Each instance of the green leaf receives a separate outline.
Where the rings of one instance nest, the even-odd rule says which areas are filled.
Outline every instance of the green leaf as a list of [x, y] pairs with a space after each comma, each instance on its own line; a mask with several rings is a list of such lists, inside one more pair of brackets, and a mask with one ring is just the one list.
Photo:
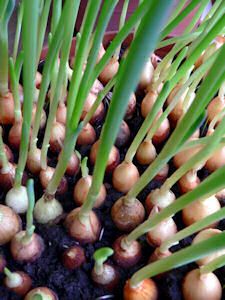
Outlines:
[[95, 251], [93, 256], [95, 261], [98, 262], [104, 263], [107, 260], [109, 256], [113, 255], [114, 252], [112, 248], [106, 247], [102, 247], [104, 248], [101, 248]]

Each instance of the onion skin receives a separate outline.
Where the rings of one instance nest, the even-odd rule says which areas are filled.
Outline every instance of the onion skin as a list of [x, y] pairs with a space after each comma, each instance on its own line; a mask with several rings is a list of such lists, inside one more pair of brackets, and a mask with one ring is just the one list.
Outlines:
[[3, 245], [7, 243], [14, 237], [16, 233], [20, 231], [21, 227], [21, 220], [19, 216], [10, 208], [8, 206], [2, 205], [0, 203], [0, 245]]
[[[41, 117], [40, 125], [40, 129], [43, 129], [46, 123], [46, 118], [47, 120], [46, 114], [44, 110], [42, 110]], [[34, 123], [34, 122], [37, 109], [37, 104], [34, 103], [33, 105], [32, 112], [32, 118], [31, 123], [33, 127]]]
[[168, 250], [164, 252], [162, 252], [161, 253], [160, 248], [156, 248], [154, 252], [151, 255], [149, 259], [149, 263], [151, 263], [167, 257], [173, 254]]
[[193, 190], [200, 184], [200, 180], [197, 175], [198, 174], [193, 175], [189, 173], [186, 174], [180, 178], [179, 183], [178, 181], [179, 188], [182, 194], [188, 193], [189, 192]]
[[56, 121], [64, 125], [66, 125], [66, 124], [67, 108], [65, 104], [66, 103], [60, 102], [58, 108], [57, 107], [56, 117]]
[[162, 123], [161, 123], [159, 128], [157, 130], [153, 137], [152, 142], [153, 140], [154, 145], [158, 145], [162, 143], [168, 138], [170, 131], [170, 124], [168, 119], [166, 118], [165, 118]]
[[195, 269], [186, 274], [186, 275], [183, 282], [182, 288], [183, 296], [185, 300], [218, 300], [222, 299], [222, 288], [220, 283], [217, 277], [212, 273], [202, 274], [201, 276], [199, 269]]
[[28, 208], [29, 202], [28, 198], [27, 191], [26, 187], [21, 185], [22, 186], [14, 187], [14, 186], [10, 189], [6, 195], [5, 201], [6, 205], [12, 208], [16, 213], [21, 214], [26, 212]]
[[89, 228], [80, 222], [78, 215], [80, 208], [76, 208], [70, 212], [67, 216], [65, 222], [65, 226], [68, 231], [69, 235], [78, 241], [83, 244], [92, 243], [94, 243], [99, 237], [101, 226], [96, 214], [92, 211], [90, 212], [89, 217], [89, 221], [90, 225]]
[[128, 142], [130, 138], [130, 131], [129, 127], [125, 121], [122, 121], [119, 132], [116, 139], [115, 144], [116, 146], [120, 148], [120, 147], [124, 147]]
[[158, 173], [155, 177], [154, 179], [159, 181], [163, 181], [167, 179], [169, 171], [169, 166], [167, 163]]
[[225, 165], [225, 147], [221, 147], [223, 148], [216, 150], [213, 154], [207, 161], [205, 165], [206, 169], [210, 172], [213, 172]]
[[140, 177], [139, 174], [137, 167], [131, 162], [129, 162], [131, 163], [124, 161], [115, 168], [113, 172], [112, 180], [114, 188], [119, 191], [125, 193], [129, 191], [134, 185]]
[[46, 287], [40, 287], [36, 288], [32, 290], [25, 296], [24, 300], [33, 300], [33, 297], [36, 295], [41, 295], [43, 299], [54, 300], [59, 300], [59, 299], [55, 293], [50, 289]]
[[145, 203], [145, 207], [148, 214], [150, 214], [150, 213], [154, 206], [156, 206], [161, 210], [163, 209], [172, 203], [176, 200], [176, 197], [174, 193], [170, 190], [165, 191], [165, 192], [160, 189], [155, 189], [150, 192], [146, 198]]
[[5, 258], [1, 253], [0, 255], [0, 273], [3, 273], [5, 266], [6, 268], [7, 263]]
[[26, 165], [28, 169], [31, 173], [36, 175], [40, 173], [41, 169], [41, 151], [40, 149], [35, 147], [35, 148], [30, 151], [29, 151]]
[[130, 120], [132, 118], [136, 111], [136, 97], [134, 93], [132, 93], [130, 98], [128, 104], [125, 116], [125, 118], [124, 116], [125, 120]]
[[59, 153], [61, 150], [63, 146], [65, 135], [65, 126], [60, 123], [56, 122], [54, 122], [52, 126], [51, 132], [51, 136], [49, 142], [51, 151], [55, 153]]
[[121, 267], [126, 269], [131, 267], [137, 264], [140, 260], [142, 256], [142, 251], [140, 243], [137, 241], [132, 241], [131, 245], [125, 249], [124, 250], [121, 246], [121, 242], [122, 240], [125, 236], [123, 235], [116, 239], [113, 244], [114, 253], [113, 258], [116, 263]]
[[12, 93], [9, 93], [4, 96], [0, 96], [0, 124], [5, 125], [12, 125], [14, 122], [14, 102]]
[[210, 102], [207, 108], [207, 119], [209, 123], [225, 108], [225, 103], [224, 99], [217, 96]]
[[136, 157], [138, 161], [141, 165], [148, 165], [153, 162], [157, 155], [156, 150], [154, 146], [151, 141], [143, 141], [138, 148], [137, 152], [136, 153]]
[[[84, 104], [83, 109], [81, 116], [81, 120], [83, 120], [88, 112], [89, 112], [96, 100], [96, 95], [90, 92]], [[104, 106], [102, 102], [101, 102], [94, 113], [90, 121], [91, 124], [93, 124], [97, 122], [99, 122], [103, 119], [104, 115]]]
[[145, 217], [145, 211], [143, 206], [139, 200], [135, 199], [134, 203], [130, 204], [126, 204], [124, 201], [124, 197], [121, 197], [116, 201], [112, 207], [111, 212], [111, 214], [113, 221], [118, 229], [125, 232], [130, 232], [140, 224], [142, 223]]
[[13, 187], [15, 175], [15, 165], [10, 163], [9, 164], [9, 170], [7, 170], [6, 174], [5, 172], [2, 168], [0, 171], [0, 185], [1, 189], [7, 192]]
[[33, 262], [37, 260], [41, 255], [44, 249], [44, 243], [41, 237], [35, 233], [34, 232], [31, 238], [31, 240], [27, 243], [23, 243], [23, 239], [26, 233], [25, 231], [21, 231], [15, 235], [11, 241], [10, 245], [10, 249], [13, 259], [19, 262]]
[[117, 59], [113, 58], [111, 58], [109, 62], [105, 67], [101, 73], [100, 72], [99, 78], [102, 84], [106, 85], [116, 74], [118, 71], [119, 67], [119, 63]]
[[15, 122], [11, 128], [9, 132], [8, 140], [11, 147], [18, 150], [20, 146], [21, 141], [22, 129], [22, 122]]
[[86, 260], [84, 250], [79, 246], [76, 245], [69, 248], [65, 251], [64, 252], [62, 256], [62, 260], [64, 267], [65, 267], [70, 270], [74, 270], [80, 267]]
[[106, 289], [111, 291], [118, 285], [119, 281], [119, 274], [115, 267], [107, 263], [104, 263], [103, 266], [103, 273], [101, 274], [97, 274], [94, 268], [92, 269], [91, 276], [93, 281], [99, 286]]
[[202, 145], [194, 147], [193, 148], [184, 150], [179, 152], [175, 155], [173, 159], [173, 163], [177, 169], [178, 168], [180, 167], [188, 161], [202, 149]]
[[145, 118], [146, 118], [148, 114], [152, 109], [155, 102], [158, 96], [158, 93], [154, 92], [155, 91], [150, 90], [145, 96], [141, 104], [141, 115]]
[[[118, 149], [114, 146], [111, 149], [108, 159], [107, 165], [106, 167], [106, 171], [107, 173], [111, 173], [116, 167], [119, 163], [120, 157]], [[97, 156], [98, 149], [100, 141], [98, 139], [93, 145], [91, 149], [90, 156], [90, 160], [93, 165], [95, 164]]]
[[124, 299], [125, 300], [157, 300], [158, 298], [158, 290], [156, 285], [152, 279], [145, 279], [139, 284], [135, 287], [131, 287], [130, 284], [130, 280], [127, 281], [124, 287], [123, 295]]
[[153, 64], [152, 66], [151, 58], [149, 58], [146, 63], [142, 71], [142, 73], [139, 82], [138, 88], [141, 90], [143, 90], [147, 88], [150, 84], [152, 80], [154, 69]]
[[[221, 230], [212, 228], [208, 228], [201, 231], [196, 235], [192, 242], [193, 246], [194, 245], [209, 238], [219, 234], [221, 233]], [[196, 261], [196, 262], [200, 267], [209, 263], [213, 260], [225, 254], [225, 250], [219, 250], [221, 251], [217, 251]]]
[[[8, 145], [4, 144], [4, 151], [6, 155], [9, 162], [13, 163], [14, 161], [14, 157], [13, 153], [9, 147]], [[0, 159], [0, 170], [2, 167], [2, 163]]]
[[[71, 156], [66, 169], [66, 174], [70, 176], [78, 175], [76, 174], [79, 172], [80, 168], [80, 161], [78, 157], [74, 151]], [[61, 154], [61, 152], [58, 158], [59, 159]]]
[[53, 222], [63, 214], [63, 209], [61, 204], [51, 195], [45, 196], [47, 195], [43, 195], [36, 203], [34, 209], [34, 216], [38, 223], [44, 224], [48, 223]]
[[7, 288], [19, 295], [22, 296], [26, 295], [31, 288], [32, 284], [32, 280], [31, 279], [26, 273], [19, 271], [15, 272], [12, 273], [16, 273], [20, 276], [21, 276], [22, 281], [20, 285], [16, 287], [10, 287], [10, 281], [7, 277], [4, 279], [4, 283]]
[[[219, 202], [215, 196], [212, 196], [204, 200], [198, 200], [192, 203], [185, 207], [182, 211], [182, 218], [185, 225], [188, 226], [196, 222], [197, 221], [202, 219], [210, 215], [219, 210], [220, 210], [221, 206]], [[215, 223], [210, 225], [210, 227], [214, 227], [218, 223]]]
[[[79, 206], [80, 206], [84, 203], [86, 199], [90, 188], [92, 183], [92, 176], [90, 175], [85, 176], [87, 177], [83, 177], [79, 179], [75, 186], [73, 195], [75, 203]], [[104, 202], [106, 197], [106, 190], [104, 185], [102, 185], [96, 200], [94, 207], [97, 208], [101, 206]]]
[[[43, 188], [44, 189], [46, 189], [54, 173], [55, 169], [48, 166], [46, 170], [41, 170], [40, 174], [39, 175], [40, 181]], [[68, 184], [66, 178], [63, 176], [57, 190], [58, 195], [59, 194], [63, 194], [67, 192], [68, 188]]]
[[81, 131], [79, 135], [78, 134], [77, 145], [81, 146], [92, 145], [96, 140], [96, 133], [93, 126], [89, 123], [88, 122]]

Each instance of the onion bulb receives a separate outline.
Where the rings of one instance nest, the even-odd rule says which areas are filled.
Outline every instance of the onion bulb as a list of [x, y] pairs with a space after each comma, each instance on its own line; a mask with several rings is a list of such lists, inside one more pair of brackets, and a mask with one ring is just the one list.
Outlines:
[[50, 199], [44, 195], [36, 202], [34, 209], [34, 216], [38, 223], [45, 224], [53, 221], [57, 218], [62, 215], [63, 211], [62, 205], [53, 197], [50, 197]]
[[[9, 147], [8, 145], [4, 144], [4, 151], [6, 155], [7, 159], [9, 162], [13, 163], [14, 159], [14, 156], [12, 151]], [[0, 170], [2, 167], [2, 162], [0, 158]]]
[[[80, 161], [76, 153], [74, 151], [71, 156], [67, 165], [66, 172], [67, 175], [72, 176], [76, 175], [79, 172], [80, 168]], [[61, 153], [60, 154], [58, 157], [58, 161], [59, 160]]]
[[[153, 143], [156, 145], [158, 145], [162, 143], [166, 140], [169, 135], [170, 131], [170, 124], [168, 119], [166, 117], [161, 123], [154, 135], [152, 139]], [[156, 121], [158, 119], [159, 115], [156, 117]]]
[[96, 140], [96, 135], [94, 127], [89, 123], [87, 123], [83, 128], [79, 134], [78, 137], [77, 141], [77, 145], [82, 146], [92, 145]]
[[[77, 182], [75, 186], [73, 195], [75, 203], [79, 206], [83, 205], [86, 199], [90, 188], [92, 183], [92, 177], [91, 175], [87, 175], [87, 176], [80, 178]], [[101, 206], [104, 202], [106, 197], [106, 190], [104, 184], [102, 184], [98, 195], [96, 199], [94, 207], [97, 208]]]
[[184, 194], [185, 193], [189, 192], [193, 190], [200, 184], [200, 180], [198, 176], [197, 177], [197, 172], [195, 170], [191, 170], [193, 171], [190, 171], [181, 177], [178, 183], [180, 191]]
[[[159, 247], [162, 243], [170, 238], [175, 235], [177, 231], [177, 227], [175, 222], [174, 222], [173, 218], [170, 217], [165, 219], [156, 226], [151, 229], [146, 235], [148, 243], [152, 246], [155, 247]], [[155, 206], [151, 211], [149, 218], [150, 220], [155, 214], [159, 213], [159, 208]]]
[[132, 118], [136, 110], [136, 97], [134, 93], [132, 93], [129, 100], [125, 116], [125, 120], [128, 120]]
[[91, 93], [92, 93], [97, 96], [103, 89], [104, 88], [101, 82], [97, 79], [94, 81], [94, 83], [91, 89]]
[[[221, 233], [222, 231], [218, 229], [211, 228], [207, 228], [199, 232], [195, 237], [192, 242], [193, 245], [208, 239], [212, 237]], [[196, 262], [199, 266], [206, 265], [215, 259], [225, 254], [225, 250], [224, 249], [215, 252], [196, 261]]]
[[148, 58], [147, 62], [146, 62], [141, 74], [141, 76], [139, 82], [138, 88], [141, 90], [142, 90], [146, 89], [149, 84], [150, 86], [150, 82], [151, 83], [154, 71], [154, 68], [151, 61], [151, 58]]
[[195, 269], [186, 274], [186, 275], [183, 282], [182, 287], [183, 296], [185, 300], [218, 300], [222, 299], [222, 288], [219, 280], [218, 279], [215, 274], [211, 273], [201, 274], [199, 269]]
[[162, 168], [157, 174], [154, 179], [159, 181], [163, 181], [167, 179], [169, 171], [169, 165], [167, 164], [165, 164]]
[[[51, 167], [48, 166], [45, 170], [41, 170], [40, 174], [39, 175], [40, 181], [43, 188], [44, 189], [46, 189], [55, 171], [55, 169]], [[63, 176], [58, 187], [57, 192], [59, 194], [63, 194], [67, 191], [68, 187], [68, 184], [66, 178]]]
[[22, 186], [18, 186], [20, 187], [14, 187], [10, 189], [6, 195], [5, 203], [10, 207], [17, 213], [20, 214], [20, 213], [24, 213], [27, 211], [28, 207], [28, 198], [27, 191], [26, 187]]
[[209, 123], [223, 110], [224, 110], [225, 106], [225, 101], [224, 97], [217, 96], [210, 102], [207, 108], [207, 119]]
[[60, 102], [57, 109], [56, 116], [56, 121], [64, 125], [66, 125], [66, 124], [67, 108], [64, 102]]
[[101, 73], [100, 72], [99, 78], [101, 82], [105, 85], [115, 76], [118, 71], [119, 67], [119, 63], [117, 59], [113, 57], [110, 60]]
[[130, 243], [128, 247], [122, 247], [122, 240], [126, 237], [123, 235], [116, 239], [114, 243], [113, 242], [113, 247], [114, 253], [113, 258], [114, 260], [117, 264], [118, 265], [123, 268], [129, 268], [137, 264], [140, 260], [142, 256], [142, 251], [141, 246], [139, 242], [135, 240]]
[[65, 267], [70, 270], [74, 270], [80, 267], [86, 260], [84, 250], [79, 246], [75, 245], [75, 246], [70, 247], [64, 251], [63, 255], [62, 256], [62, 260], [64, 267]]
[[18, 150], [20, 146], [21, 141], [22, 129], [22, 121], [18, 121], [20, 122], [15, 122], [11, 128], [10, 129], [8, 137], [8, 140], [11, 147]]
[[[173, 162], [176, 168], [178, 168], [185, 164], [188, 161], [202, 149], [202, 147], [201, 145], [197, 145], [197, 146], [187, 149], [181, 151], [176, 154], [173, 159]], [[201, 166], [198, 167], [199, 169], [204, 166], [204, 163], [202, 163]]]
[[125, 121], [122, 121], [119, 132], [116, 139], [115, 144], [116, 146], [120, 148], [120, 147], [124, 147], [128, 142], [130, 138], [130, 131], [129, 127]]
[[25, 296], [24, 300], [33, 300], [35, 296], [41, 296], [43, 300], [59, 300], [57, 296], [53, 291], [46, 287], [39, 287], [32, 290]]
[[0, 96], [0, 124], [7, 125], [12, 125], [14, 122], [14, 102], [12, 93], [7, 93], [6, 95], [2, 96]]
[[136, 157], [138, 162], [142, 165], [147, 165], [151, 164], [154, 160], [156, 158], [157, 154], [155, 147], [152, 143], [152, 141], [148, 141], [146, 140], [142, 142], [138, 148], [137, 152], [136, 153]]
[[[81, 120], [83, 120], [88, 112], [89, 112], [96, 100], [96, 95], [90, 92], [84, 104], [82, 113], [81, 118]], [[93, 123], [101, 121], [104, 115], [104, 106], [102, 102], [101, 102], [94, 113], [90, 121], [90, 123], [94, 124]]]
[[64, 125], [60, 123], [55, 121], [52, 125], [51, 132], [50, 141], [49, 139], [50, 148], [52, 152], [56, 153], [60, 152], [63, 146], [64, 141], [65, 137], [65, 127]]
[[152, 109], [154, 104], [155, 103], [158, 96], [158, 93], [154, 91], [150, 90], [145, 96], [141, 104], [141, 113], [144, 118], [146, 118], [148, 114]]
[[136, 183], [139, 178], [139, 173], [137, 168], [132, 162], [128, 162], [124, 161], [115, 168], [113, 172], [112, 180], [114, 188], [119, 191], [125, 193], [129, 191], [134, 185]]
[[41, 170], [41, 150], [39, 148], [35, 147], [30, 150], [28, 154], [27, 161], [26, 165], [29, 171], [33, 174], [39, 174]]
[[137, 199], [134, 200], [130, 203], [129, 203], [125, 201], [125, 197], [121, 197], [116, 201], [112, 207], [111, 212], [112, 219], [116, 226], [119, 230], [127, 232], [131, 231], [143, 222], [145, 215], [145, 211], [143, 206], [141, 202]]
[[[120, 157], [118, 149], [114, 146], [111, 149], [108, 159], [107, 165], [106, 168], [106, 172], [110, 173], [111, 172], [115, 169], [119, 162]], [[99, 144], [100, 142], [98, 139], [93, 145], [91, 149], [90, 156], [90, 160], [93, 165], [95, 164], [97, 156]]]
[[107, 263], [104, 263], [102, 267], [101, 273], [97, 273], [97, 271], [93, 267], [91, 274], [92, 280], [99, 286], [104, 288], [108, 290], [112, 290], [118, 285], [119, 279], [119, 274], [115, 267]]
[[167, 257], [173, 254], [168, 250], [161, 252], [160, 248], [159, 247], [154, 250], [154, 251], [151, 255], [149, 259], [149, 263], [151, 263]]
[[35, 233], [33, 233], [33, 234], [29, 240], [30, 241], [23, 241], [26, 236], [26, 231], [19, 231], [12, 239], [10, 245], [10, 249], [13, 259], [19, 262], [32, 262], [38, 259], [41, 255], [44, 249], [44, 243], [41, 237]]
[[21, 228], [21, 222], [20, 218], [12, 209], [7, 206], [3, 205], [0, 204], [0, 245], [3, 245], [9, 242]]
[[[41, 113], [40, 128], [43, 129], [46, 123], [46, 114], [44, 110], [43, 109]], [[33, 105], [32, 112], [32, 119], [31, 123], [33, 127], [34, 123], [34, 122], [37, 109], [37, 104], [34, 103]]]
[[90, 243], [94, 243], [99, 238], [100, 230], [101, 226], [97, 216], [92, 210], [89, 214], [87, 224], [83, 224], [80, 220], [79, 218], [79, 214], [80, 208], [76, 208], [70, 212], [67, 216], [65, 222], [65, 227], [67, 228], [69, 235], [78, 241], [83, 244]]
[[30, 277], [25, 273], [20, 271], [15, 271], [17, 272], [11, 272], [10, 276], [5, 277], [4, 282], [5, 286], [12, 291], [17, 294], [21, 296], [24, 296], [30, 290], [32, 285], [32, 281]]
[[140, 282], [137, 286], [132, 287], [130, 284], [130, 280], [127, 281], [124, 287], [123, 295], [124, 299], [125, 300], [157, 300], [158, 298], [158, 291], [157, 287], [155, 283], [152, 279], [144, 279], [144, 280]]
[[215, 151], [212, 155], [206, 162], [205, 166], [206, 168], [209, 172], [213, 172], [225, 165], [225, 147], [221, 147], [221, 148]]
[[161, 210], [173, 203], [176, 199], [175, 195], [174, 194], [171, 190], [159, 189], [154, 189], [156, 190], [152, 190], [148, 195], [145, 201], [145, 205], [147, 213], [150, 214], [151, 210], [156, 206]]
[[[221, 207], [219, 202], [215, 196], [212, 196], [208, 198], [203, 200], [197, 200], [185, 207], [182, 211], [182, 215], [183, 221], [186, 226], [188, 226], [210, 215], [219, 210], [220, 210]], [[215, 224], [212, 225], [215, 226]]]
[[37, 71], [36, 73], [35, 80], [35, 84], [38, 89], [39, 89], [42, 81], [42, 74], [41, 73]]
[[9, 191], [12, 187], [14, 183], [15, 173], [15, 165], [11, 163], [9, 163], [7, 169], [1, 168], [0, 173], [0, 185], [1, 189], [5, 191]]

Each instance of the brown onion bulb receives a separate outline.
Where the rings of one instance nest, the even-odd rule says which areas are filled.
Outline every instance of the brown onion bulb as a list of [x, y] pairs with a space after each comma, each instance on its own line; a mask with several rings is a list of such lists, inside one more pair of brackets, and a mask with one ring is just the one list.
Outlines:
[[225, 147], [222, 147], [214, 152], [211, 157], [207, 160], [205, 165], [206, 169], [210, 172], [213, 172], [222, 167], [225, 165]]
[[112, 219], [118, 229], [122, 231], [129, 232], [131, 231], [143, 222], [145, 215], [145, 211], [143, 206], [141, 202], [137, 199], [136, 199], [130, 203], [125, 202], [125, 197], [121, 197], [116, 201], [112, 207], [111, 212]]
[[[40, 181], [43, 188], [44, 189], [46, 189], [48, 185], [48, 184], [52, 178], [53, 174], [54, 174], [55, 170], [54, 168], [48, 166], [45, 170], [41, 170], [40, 174], [39, 175]], [[63, 176], [58, 187], [57, 192], [59, 194], [64, 194], [68, 190], [68, 186], [67, 179]]]
[[21, 141], [22, 129], [22, 121], [18, 121], [20, 122], [15, 122], [11, 128], [9, 132], [8, 140], [11, 147], [15, 149], [19, 149]]
[[57, 109], [56, 116], [56, 121], [64, 125], [66, 125], [66, 124], [67, 108], [64, 102], [60, 102]]
[[[83, 120], [92, 107], [96, 100], [96, 95], [90, 92], [84, 104], [82, 113], [81, 118], [81, 120]], [[104, 116], [104, 106], [102, 102], [101, 102], [94, 113], [90, 121], [90, 123], [94, 124], [93, 123], [101, 121]]]
[[113, 247], [114, 253], [113, 258], [114, 260], [117, 264], [118, 265], [123, 268], [129, 268], [137, 264], [140, 260], [142, 256], [142, 251], [141, 246], [139, 242], [135, 240], [130, 243], [128, 247], [122, 247], [122, 240], [126, 237], [123, 235], [116, 239], [114, 243], [113, 242]]
[[141, 90], [142, 90], [146, 89], [149, 84], [150, 86], [150, 82], [151, 83], [154, 71], [154, 68], [151, 61], [151, 58], [149, 58], [145, 64], [144, 68], [143, 68], [139, 82], [138, 88]]
[[95, 268], [92, 269], [91, 276], [93, 281], [99, 286], [104, 288], [108, 290], [112, 290], [118, 285], [119, 279], [119, 274], [115, 267], [107, 263], [104, 263], [102, 272], [98, 274], [95, 269]]
[[116, 146], [120, 148], [120, 147], [124, 147], [128, 142], [130, 138], [130, 131], [129, 127], [125, 121], [122, 121], [119, 132], [116, 139], [115, 144]]
[[113, 172], [112, 179], [113, 185], [115, 189], [121, 192], [125, 193], [129, 191], [134, 185], [140, 177], [139, 174], [137, 167], [131, 162], [128, 162], [124, 161], [116, 167]]
[[[215, 196], [212, 196], [208, 198], [203, 200], [199, 200], [195, 201], [187, 206], [182, 210], [182, 218], [185, 225], [188, 226], [210, 215], [219, 210], [220, 210], [221, 206], [219, 202]], [[215, 226], [215, 224], [213, 224], [209, 227]]]
[[141, 104], [141, 113], [144, 118], [146, 118], [148, 114], [152, 109], [155, 102], [158, 96], [158, 93], [154, 91], [150, 90], [145, 96]]
[[176, 199], [176, 197], [174, 193], [170, 190], [158, 189], [154, 189], [156, 190], [152, 190], [148, 195], [145, 201], [145, 205], [147, 213], [150, 214], [151, 210], [156, 206], [161, 210], [173, 203]]
[[[78, 175], [76, 174], [79, 172], [80, 168], [80, 161], [76, 153], [74, 152], [73, 152], [69, 160], [66, 170], [66, 174], [70, 176]], [[58, 157], [58, 161], [61, 155], [61, 152]]]
[[[111, 149], [108, 159], [107, 165], [106, 168], [106, 172], [110, 173], [111, 172], [114, 170], [119, 163], [120, 157], [118, 149], [114, 146]], [[90, 160], [93, 165], [95, 164], [97, 156], [99, 144], [100, 142], [98, 139], [93, 145], [90, 152]]]
[[92, 145], [96, 140], [96, 135], [94, 127], [89, 123], [87, 123], [83, 128], [79, 134], [78, 137], [77, 141], [77, 145], [81, 146]]
[[39, 174], [41, 170], [41, 149], [40, 149], [36, 147], [30, 150], [28, 154], [27, 161], [26, 165], [29, 171], [33, 174]]
[[132, 93], [129, 100], [125, 116], [125, 120], [128, 120], [132, 118], [136, 110], [136, 97], [134, 93]]
[[187, 173], [181, 177], [178, 183], [179, 187], [180, 190], [182, 194], [189, 192], [193, 190], [200, 184], [200, 180], [198, 176], [197, 177], [197, 172], [195, 170]]
[[36, 288], [32, 290], [28, 293], [24, 299], [25, 300], [33, 300], [34, 298], [34, 296], [39, 295], [44, 299], [51, 300], [59, 300], [59, 299], [55, 293], [56, 292], [54, 292], [50, 289], [46, 287], [39, 287], [37, 288]]
[[60, 123], [55, 121], [52, 126], [50, 140], [49, 139], [50, 148], [52, 152], [56, 153], [60, 152], [63, 146], [64, 141], [65, 137], [65, 127], [64, 125]]
[[3, 245], [9, 242], [21, 228], [21, 222], [20, 218], [12, 209], [7, 206], [3, 205], [0, 204], [0, 245]]
[[76, 208], [70, 212], [67, 216], [65, 222], [65, 226], [67, 229], [70, 236], [74, 238], [78, 241], [83, 244], [89, 243], [93, 243], [99, 238], [100, 230], [101, 226], [97, 216], [92, 210], [89, 214], [89, 218], [88, 225], [84, 225], [80, 220], [78, 215], [80, 210], [80, 208]]
[[0, 124], [7, 125], [12, 125], [14, 122], [14, 102], [12, 93], [7, 93], [6, 95], [2, 96], [0, 96]]
[[185, 300], [218, 300], [222, 299], [222, 288], [219, 280], [218, 279], [215, 274], [211, 273], [201, 274], [199, 269], [195, 269], [186, 274], [186, 275], [183, 282], [182, 287], [183, 296]]
[[[40, 124], [40, 128], [43, 129], [46, 123], [46, 114], [44, 110], [42, 110]], [[34, 103], [33, 105], [32, 112], [32, 118], [31, 123], [33, 127], [34, 123], [34, 122], [37, 109], [37, 104]]]
[[156, 150], [153, 144], [152, 145], [152, 141], [148, 141], [146, 140], [142, 142], [138, 148], [137, 152], [136, 153], [136, 157], [138, 162], [142, 165], [147, 165], [151, 164], [154, 160], [156, 158], [157, 154]]
[[[6, 155], [7, 159], [9, 162], [13, 163], [14, 159], [14, 156], [12, 151], [9, 147], [8, 145], [4, 144], [4, 151]], [[2, 162], [0, 158], [0, 170], [2, 167]]]
[[94, 81], [93, 87], [92, 85], [91, 89], [91, 93], [92, 93], [97, 96], [103, 89], [104, 88], [101, 82], [97, 79]]
[[100, 72], [99, 78], [101, 82], [105, 85], [115, 76], [118, 71], [119, 67], [119, 63], [117, 59], [115, 58], [111, 58], [110, 60], [101, 73]]
[[29, 290], [31, 289], [32, 283], [30, 276], [25, 273], [20, 271], [15, 271], [17, 272], [12, 272], [12, 278], [7, 277], [4, 279], [4, 283], [6, 287], [15, 293], [21, 296], [22, 296], [26, 295]]
[[[218, 229], [211, 228], [207, 228], [199, 232], [195, 237], [192, 242], [192, 245], [194, 245], [198, 243], [208, 239], [212, 237], [221, 233], [222, 231]], [[224, 249], [215, 252], [196, 261], [196, 263], [200, 266], [206, 265], [215, 259], [225, 254], [225, 250]]]
[[225, 102], [224, 97], [221, 97], [217, 96], [210, 102], [207, 108], [207, 119], [209, 123], [225, 108]]
[[13, 259], [19, 262], [32, 262], [38, 259], [41, 255], [44, 249], [44, 244], [43, 240], [40, 236], [35, 233], [34, 232], [31, 238], [28, 242], [24, 242], [24, 240], [23, 240], [26, 235], [26, 231], [19, 231], [12, 239], [10, 245], [10, 249]]
[[[86, 199], [90, 188], [92, 183], [92, 178], [91, 174], [86, 176], [79, 179], [75, 186], [73, 195], [75, 203], [79, 206], [83, 205]], [[94, 207], [97, 208], [101, 206], [104, 202], [106, 197], [106, 190], [104, 184], [102, 184], [98, 195], [95, 202]]]
[[[176, 168], [178, 168], [180, 167], [188, 161], [202, 149], [202, 147], [203, 146], [200, 145], [187, 149], [181, 151], [176, 154], [173, 159], [173, 162]], [[204, 163], [202, 163], [202, 168], [204, 165]]]
[[162, 122], [157, 130], [154, 135], [152, 139], [153, 143], [156, 145], [158, 145], [162, 143], [166, 140], [169, 135], [170, 131], [170, 124], [168, 119], [166, 117]]
[[8, 191], [13, 187], [15, 175], [15, 168], [16, 168], [14, 164], [9, 163], [8, 166], [9, 167], [5, 170], [2, 168], [0, 171], [0, 186], [3, 190], [7, 192]]
[[159, 260], [170, 256], [171, 255], [173, 254], [168, 250], [164, 251], [166, 252], [161, 252], [160, 248], [156, 248], [152, 254], [151, 255], [148, 262], [151, 263]]
[[[169, 217], [170, 218], [165, 219], [156, 226], [149, 231], [146, 236], [147, 240], [150, 245], [154, 247], [158, 247], [161, 246], [162, 243], [170, 238], [175, 235], [177, 231], [177, 227], [175, 222], [174, 222], [173, 218]], [[159, 209], [158, 207], [154, 207], [151, 211], [149, 218], [150, 220], [155, 214], [159, 213]]]
[[165, 164], [162, 169], [158, 172], [154, 179], [159, 181], [163, 181], [167, 179], [169, 171], [169, 165], [167, 164]]
[[80, 267], [86, 261], [84, 249], [79, 246], [75, 245], [65, 250], [62, 256], [62, 260], [64, 267], [68, 268], [66, 269], [74, 270]]
[[144, 280], [140, 282], [137, 286], [133, 287], [130, 284], [130, 280], [127, 281], [124, 287], [123, 295], [124, 299], [125, 300], [157, 300], [158, 298], [158, 291], [157, 287], [155, 283], [152, 279], [144, 279]]

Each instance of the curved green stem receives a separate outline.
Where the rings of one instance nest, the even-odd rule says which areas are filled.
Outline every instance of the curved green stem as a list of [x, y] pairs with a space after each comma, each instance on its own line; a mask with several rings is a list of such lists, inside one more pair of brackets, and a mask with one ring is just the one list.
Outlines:
[[84, 157], [81, 163], [81, 173], [83, 178], [87, 177], [89, 173], [89, 170], [87, 166], [87, 162], [88, 158], [86, 157]]
[[29, 203], [26, 218], [26, 234], [24, 238], [26, 241], [30, 241], [30, 240], [33, 235], [35, 228], [35, 227], [33, 224], [33, 213], [35, 202], [34, 187], [34, 183], [33, 179], [29, 179], [27, 183], [27, 191]]
[[18, 7], [17, 20], [16, 31], [14, 40], [13, 51], [13, 55], [12, 55], [14, 63], [16, 62], [18, 50], [19, 43], [20, 39], [22, 23], [24, 7], [24, 3], [23, 0], [19, 3]]

